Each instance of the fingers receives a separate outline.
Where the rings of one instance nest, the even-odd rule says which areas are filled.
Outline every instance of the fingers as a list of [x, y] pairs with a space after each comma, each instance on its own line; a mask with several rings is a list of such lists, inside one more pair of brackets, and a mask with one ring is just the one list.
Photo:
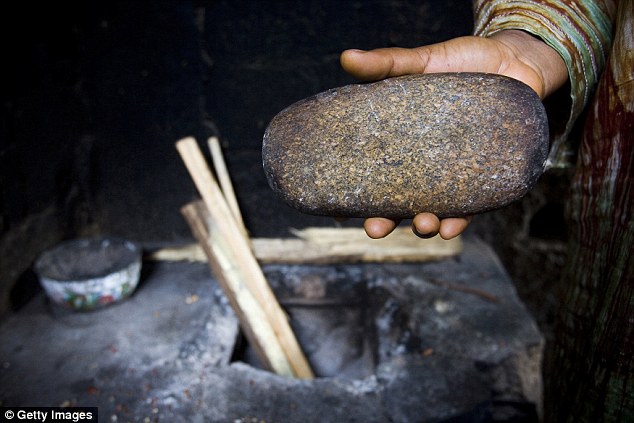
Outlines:
[[356, 78], [367, 81], [384, 79], [388, 77], [425, 72], [426, 56], [419, 53], [419, 49], [393, 48], [383, 48], [369, 51], [355, 50], [347, 50], [342, 53], [340, 57], [340, 61], [344, 70]]
[[[439, 235], [446, 240], [454, 238], [464, 232], [472, 220], [472, 216], [456, 218], [447, 218], [440, 220], [435, 214], [425, 212], [415, 216], [412, 223], [412, 228], [415, 234], [422, 238], [430, 238]], [[377, 239], [388, 236], [398, 225], [400, 222], [385, 218], [370, 218], [365, 220], [364, 225], [365, 232], [370, 238]]]
[[464, 232], [468, 226], [472, 219], [472, 215], [467, 217], [457, 218], [447, 218], [442, 220], [440, 224], [439, 234], [443, 239], [448, 240], [454, 238]]
[[435, 215], [431, 213], [420, 213], [413, 218], [413, 231], [419, 236], [425, 238], [430, 238], [438, 234], [444, 239], [447, 240], [454, 238], [462, 233], [468, 226], [472, 219], [472, 217], [452, 218], [448, 218], [441, 220]]
[[377, 239], [382, 238], [388, 235], [395, 229], [399, 222], [390, 219], [384, 218], [370, 218], [365, 220], [364, 224], [364, 228], [366, 233], [370, 238]]
[[426, 213], [420, 213], [415, 216], [412, 223], [412, 228], [415, 234], [423, 238], [430, 238], [438, 234], [439, 230], [441, 226], [441, 222], [438, 217], [434, 214], [425, 212]]

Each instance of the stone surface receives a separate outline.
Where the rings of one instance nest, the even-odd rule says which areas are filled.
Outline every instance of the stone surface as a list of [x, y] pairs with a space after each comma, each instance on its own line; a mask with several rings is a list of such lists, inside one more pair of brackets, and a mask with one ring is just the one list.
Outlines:
[[333, 89], [295, 103], [275, 116], [265, 133], [263, 143], [263, 164], [270, 185], [287, 203], [305, 213], [331, 216], [412, 218], [417, 212], [430, 211], [442, 217], [470, 215], [502, 207], [524, 196], [542, 174], [548, 150], [548, 133], [547, 118], [542, 103], [534, 91], [521, 82], [498, 75], [469, 73], [454, 74], [407, 75], [368, 84], [356, 84]]
[[260, 369], [235, 353], [231, 360], [238, 324], [204, 263], [146, 263], [140, 287], [130, 299], [96, 312], [76, 314], [49, 307], [42, 293], [0, 325], [0, 404], [7, 406], [46, 406], [66, 404], [99, 407], [100, 421], [239, 422], [456, 422], [536, 422], [541, 396], [542, 337], [489, 246], [477, 240], [465, 240], [465, 252], [454, 260], [403, 265], [267, 266], [264, 271], [285, 309], [309, 359], [321, 377], [311, 382], [281, 377]]

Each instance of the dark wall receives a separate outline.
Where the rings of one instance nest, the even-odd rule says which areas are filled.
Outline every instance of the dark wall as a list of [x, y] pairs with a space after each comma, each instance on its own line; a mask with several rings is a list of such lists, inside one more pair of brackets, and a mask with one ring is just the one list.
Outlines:
[[470, 33], [472, 25], [471, 3], [467, 1], [369, 1], [273, 1], [265, 2], [217, 1], [205, 10], [205, 30], [203, 36], [203, 48], [213, 62], [207, 69], [206, 110], [224, 135], [231, 140], [232, 145], [250, 148], [259, 148], [265, 127], [274, 114], [294, 101], [326, 89], [353, 81], [339, 69], [339, 54], [346, 48], [368, 49], [391, 46], [414, 47]]
[[68, 231], [81, 231], [85, 225], [99, 225], [111, 214], [107, 208], [122, 191], [128, 193], [122, 202], [141, 194], [146, 200], [132, 202], [125, 213], [116, 217], [127, 219], [129, 226], [151, 214], [160, 202], [152, 196], [173, 179], [165, 177], [164, 166], [170, 163], [171, 142], [181, 135], [194, 133], [200, 126], [198, 103], [201, 87], [198, 32], [194, 25], [192, 4], [178, 2], [152, 3], [139, 2], [98, 4], [14, 6], [10, 15], [15, 22], [13, 29], [4, 39], [9, 41], [10, 61], [7, 77], [3, 78], [3, 143], [0, 154], [2, 232], [17, 227], [27, 216], [40, 213], [52, 206], [60, 211]]
[[[5, 34], [9, 44], [9, 75], [3, 79], [3, 142], [0, 152], [1, 211], [0, 230], [4, 232], [20, 224], [24, 218], [53, 205], [64, 210], [71, 232], [90, 227], [152, 241], [176, 240], [187, 231], [177, 209], [195, 194], [172, 144], [182, 136], [193, 135], [203, 142], [209, 135], [220, 135], [229, 157], [236, 150], [258, 151], [266, 124], [274, 114], [296, 100], [325, 89], [352, 82], [339, 68], [338, 55], [344, 49], [419, 45], [470, 33], [471, 27], [470, 1], [307, 1], [217, 1], [101, 2], [96, 4], [17, 6], [4, 18], [15, 23]], [[239, 158], [240, 164], [256, 169], [257, 155]]]

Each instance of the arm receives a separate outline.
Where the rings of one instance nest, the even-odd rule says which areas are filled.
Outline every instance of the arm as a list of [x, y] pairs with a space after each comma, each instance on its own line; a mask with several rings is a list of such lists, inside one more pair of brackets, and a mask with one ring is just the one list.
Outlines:
[[474, 34], [483, 37], [493, 37], [508, 30], [521, 30], [534, 35], [557, 52], [565, 63], [570, 82], [570, 114], [564, 132], [554, 135], [547, 167], [564, 167], [572, 164], [576, 151], [575, 145], [567, 141], [573, 125], [591, 97], [605, 62], [612, 40], [612, 27], [616, 12], [616, 0], [510, 0], [506, 1], [488, 0], [474, 0], [475, 23]]

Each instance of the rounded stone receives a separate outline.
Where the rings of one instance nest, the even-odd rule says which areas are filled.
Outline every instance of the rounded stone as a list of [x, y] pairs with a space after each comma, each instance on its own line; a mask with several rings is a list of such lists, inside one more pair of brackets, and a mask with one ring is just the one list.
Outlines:
[[386, 79], [375, 83], [355, 84], [329, 90], [295, 103], [275, 116], [266, 130], [263, 142], [263, 165], [270, 186], [290, 205], [305, 213], [345, 217], [388, 217], [397, 219], [410, 218], [421, 212], [432, 212], [442, 218], [471, 215], [502, 207], [522, 198], [534, 185], [543, 171], [549, 148], [547, 117], [540, 99], [532, 89], [519, 81], [498, 75], [474, 73], [447, 73], [411, 75]]

